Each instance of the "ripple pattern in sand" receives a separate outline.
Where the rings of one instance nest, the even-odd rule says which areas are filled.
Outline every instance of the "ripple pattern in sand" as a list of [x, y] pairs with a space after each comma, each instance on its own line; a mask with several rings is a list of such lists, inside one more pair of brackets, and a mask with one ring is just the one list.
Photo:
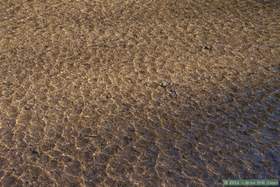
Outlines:
[[145, 0], [107, 1], [24, 1], [16, 0], [0, 3], [0, 186], [220, 186], [222, 179], [233, 178], [280, 178], [280, 134], [279, 119], [280, 103], [279, 99], [280, 17], [280, 1], [266, 0], [230, 1], [163, 0], [158, 2]]

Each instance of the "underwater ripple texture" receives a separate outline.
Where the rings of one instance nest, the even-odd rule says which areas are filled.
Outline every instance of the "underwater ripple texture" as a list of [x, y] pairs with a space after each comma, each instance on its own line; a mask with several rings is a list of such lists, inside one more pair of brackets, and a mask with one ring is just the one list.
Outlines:
[[280, 86], [279, 82], [280, 64], [280, 1], [275, 0], [121, 0], [1, 0], [0, 5], [0, 186], [121, 186], [167, 186], [222, 186], [222, 179], [255, 178], [280, 178]]

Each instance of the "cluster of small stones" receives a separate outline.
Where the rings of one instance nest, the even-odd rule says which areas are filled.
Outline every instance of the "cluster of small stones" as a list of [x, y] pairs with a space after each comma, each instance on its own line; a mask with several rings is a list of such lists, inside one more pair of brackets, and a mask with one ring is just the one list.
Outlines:
[[64, 0], [47, 0], [43, 1], [23, 0], [0, 1], [0, 186], [156, 186], [218, 186], [222, 184], [222, 179], [237, 178], [280, 178], [280, 94], [279, 90], [280, 58], [280, 0], [159, 0], [96, 0], [92, 1]]

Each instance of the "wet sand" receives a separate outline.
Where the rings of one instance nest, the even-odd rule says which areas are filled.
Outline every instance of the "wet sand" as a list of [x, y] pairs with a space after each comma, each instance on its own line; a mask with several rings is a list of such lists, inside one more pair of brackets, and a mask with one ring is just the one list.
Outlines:
[[259, 178], [269, 178], [280, 179], [280, 85], [279, 81], [280, 69], [280, 0], [158, 0], [96, 0], [92, 1], [56, 0], [35, 1], [21, 0], [5, 0], [0, 2], [0, 186], [145, 186], [149, 187], [162, 186], [222, 186], [222, 179]]

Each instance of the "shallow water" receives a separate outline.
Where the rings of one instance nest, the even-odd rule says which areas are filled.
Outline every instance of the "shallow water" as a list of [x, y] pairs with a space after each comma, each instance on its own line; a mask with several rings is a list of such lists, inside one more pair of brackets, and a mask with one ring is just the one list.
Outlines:
[[0, 186], [222, 186], [222, 179], [253, 178], [280, 178], [280, 89], [279, 78], [280, 62], [280, 0], [250, 0], [246, 1], [202, 0], [173, 0], [150, 1], [146, 0], [68, 1], [12, 1], [0, 2]]

